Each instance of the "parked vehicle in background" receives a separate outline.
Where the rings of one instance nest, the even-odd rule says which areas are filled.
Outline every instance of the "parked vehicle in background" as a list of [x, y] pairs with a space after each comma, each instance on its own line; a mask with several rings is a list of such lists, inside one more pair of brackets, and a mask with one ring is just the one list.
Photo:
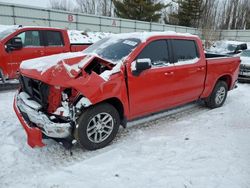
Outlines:
[[[81, 52], [44, 57], [25, 61], [21, 65], [20, 69], [21, 75], [20, 80], [21, 88], [14, 100], [14, 107], [16, 114], [27, 133], [28, 143], [31, 147], [44, 146], [43, 138], [52, 138], [58, 141], [70, 144], [78, 142], [83, 147], [90, 150], [98, 149], [107, 146], [115, 137], [120, 125], [125, 126], [128, 121], [201, 99], [205, 101], [206, 105], [211, 108], [221, 107], [225, 102], [228, 91], [233, 89], [237, 80], [240, 62], [240, 57], [218, 57], [204, 53], [201, 40], [197, 36], [170, 32], [161, 33], [131, 33], [114, 35], [99, 41]], [[51, 64], [45, 63], [51, 60]]]
[[238, 80], [241, 82], [250, 82], [250, 49], [246, 50], [245, 50], [240, 54], [241, 62], [240, 67], [239, 76]]
[[233, 55], [241, 53], [243, 50], [247, 49], [247, 43], [243, 42], [235, 41], [231, 41], [223, 40], [221, 41], [217, 41], [208, 49], [206, 50], [210, 53], [226, 54], [230, 54]]
[[0, 30], [0, 77], [3, 81], [6, 79], [10, 79], [17, 78], [20, 63], [24, 60], [61, 53], [70, 52], [81, 51], [93, 43], [83, 43], [71, 44], [68, 34], [66, 30], [56, 28], [40, 27], [31, 27], [13, 26], [9, 26]]

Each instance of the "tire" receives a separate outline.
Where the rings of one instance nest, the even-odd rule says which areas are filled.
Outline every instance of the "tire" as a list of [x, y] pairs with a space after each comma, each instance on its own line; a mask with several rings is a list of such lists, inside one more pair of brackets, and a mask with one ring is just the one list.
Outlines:
[[116, 109], [111, 105], [107, 103], [102, 103], [95, 106], [93, 106], [84, 111], [77, 121], [78, 126], [77, 127], [75, 131], [75, 136], [80, 145], [84, 148], [88, 150], [94, 150], [102, 148], [108, 145], [115, 137], [118, 131], [120, 123], [120, 117]]
[[212, 109], [215, 108], [221, 107], [224, 103], [226, 99], [228, 91], [228, 86], [226, 82], [224, 81], [218, 81], [215, 86], [210, 96], [206, 99], [205, 98], [205, 103], [207, 107], [212, 108]]

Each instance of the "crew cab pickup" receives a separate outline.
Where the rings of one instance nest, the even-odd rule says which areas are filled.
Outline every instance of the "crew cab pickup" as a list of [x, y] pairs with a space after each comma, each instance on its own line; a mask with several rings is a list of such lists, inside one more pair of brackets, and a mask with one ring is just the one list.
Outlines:
[[240, 57], [218, 57], [204, 53], [201, 40], [197, 36], [170, 32], [156, 33], [132, 33], [115, 35], [101, 40], [81, 52], [39, 58], [22, 62], [20, 70], [21, 74], [20, 79], [21, 87], [14, 100], [14, 109], [22, 125], [27, 133], [28, 143], [31, 147], [44, 146], [43, 138], [52, 138], [63, 143], [78, 143], [84, 148], [91, 150], [102, 148], [111, 142], [116, 135], [120, 125], [126, 127], [126, 123], [135, 119], [191, 102], [200, 99], [204, 100], [206, 105], [211, 108], [221, 107], [226, 99], [228, 91], [234, 88], [238, 76], [240, 61]]
[[20, 63], [24, 60], [55, 54], [68, 52], [75, 51], [80, 51], [84, 49], [91, 44], [70, 44], [70, 40], [68, 35], [67, 30], [59, 29], [55, 28], [35, 27], [9, 26], [0, 31], [0, 77], [3, 81], [6, 79], [10, 79], [17, 78]]

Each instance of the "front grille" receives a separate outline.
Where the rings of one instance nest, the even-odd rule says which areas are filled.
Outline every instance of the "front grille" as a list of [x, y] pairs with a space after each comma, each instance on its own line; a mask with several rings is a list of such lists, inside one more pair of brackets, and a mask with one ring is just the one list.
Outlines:
[[20, 76], [19, 78], [22, 90], [30, 95], [32, 100], [34, 100], [40, 104], [41, 104], [44, 110], [47, 110], [48, 106], [48, 101], [49, 89], [49, 85], [46, 84], [38, 80], [32, 79], [24, 76]]

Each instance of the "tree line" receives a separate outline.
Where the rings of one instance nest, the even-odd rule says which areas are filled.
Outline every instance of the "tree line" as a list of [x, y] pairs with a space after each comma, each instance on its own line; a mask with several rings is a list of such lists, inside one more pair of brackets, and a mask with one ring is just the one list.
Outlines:
[[190, 27], [195, 27], [205, 29], [250, 29], [250, 0], [164, 0], [98, 0], [100, 1], [92, 0], [50, 0], [50, 5], [52, 9], [72, 11], [103, 16], [112, 16], [129, 19], [152, 22], [159, 22], [174, 25], [178, 25]]

